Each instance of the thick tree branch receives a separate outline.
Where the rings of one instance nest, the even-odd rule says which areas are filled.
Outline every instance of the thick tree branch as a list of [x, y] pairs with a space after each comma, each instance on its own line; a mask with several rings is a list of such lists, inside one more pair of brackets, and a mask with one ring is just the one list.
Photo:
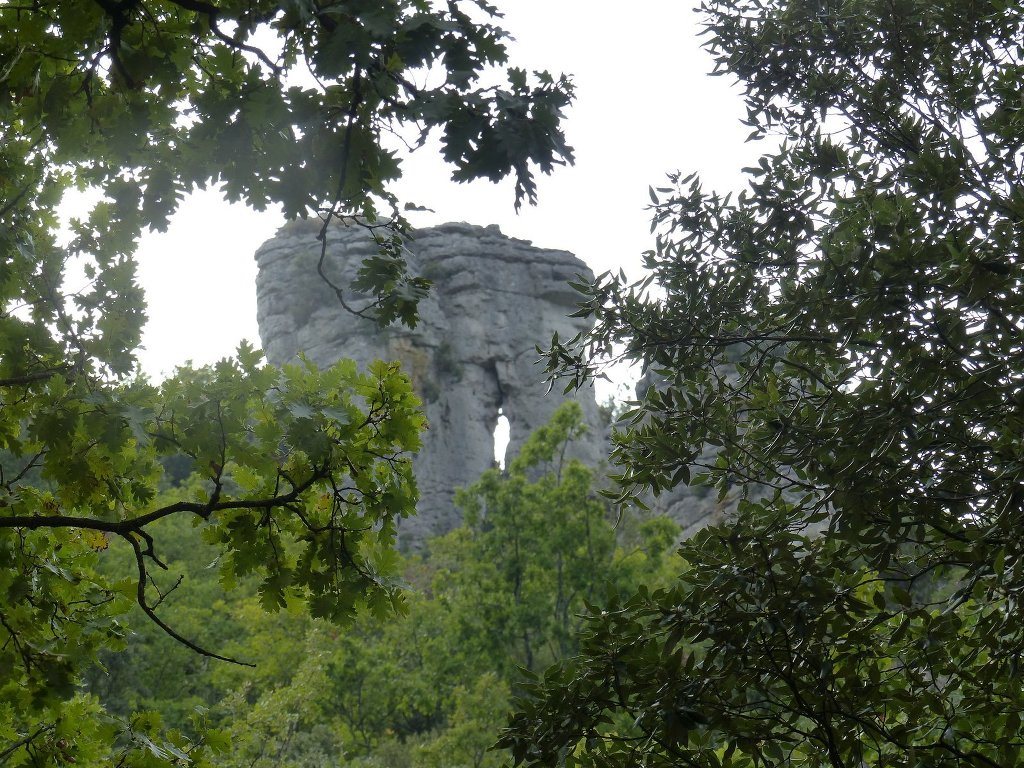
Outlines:
[[22, 386], [40, 381], [46, 380], [55, 375], [65, 373], [73, 367], [69, 365], [64, 365], [58, 367], [32, 373], [4, 378], [0, 378], [0, 387], [7, 387]]
[[86, 517], [63, 515], [24, 515], [0, 516], [0, 528], [23, 528], [33, 530], [43, 528], [77, 528], [101, 531], [123, 537], [131, 533], [141, 533], [142, 528], [158, 520], [180, 512], [189, 512], [206, 519], [215, 512], [236, 509], [261, 509], [266, 510], [282, 507], [298, 499], [301, 494], [328, 474], [323, 470], [315, 472], [303, 482], [293, 486], [290, 492], [272, 497], [260, 499], [243, 499], [205, 503], [183, 501], [162, 507], [147, 514], [119, 521], [110, 521]]

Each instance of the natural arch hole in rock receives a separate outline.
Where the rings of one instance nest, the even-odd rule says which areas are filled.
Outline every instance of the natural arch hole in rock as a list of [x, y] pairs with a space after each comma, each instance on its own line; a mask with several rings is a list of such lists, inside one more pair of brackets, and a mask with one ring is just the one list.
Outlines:
[[499, 408], [497, 421], [493, 432], [494, 440], [494, 457], [500, 469], [504, 470], [506, 453], [510, 439], [510, 425], [508, 419], [504, 414], [502, 409]]

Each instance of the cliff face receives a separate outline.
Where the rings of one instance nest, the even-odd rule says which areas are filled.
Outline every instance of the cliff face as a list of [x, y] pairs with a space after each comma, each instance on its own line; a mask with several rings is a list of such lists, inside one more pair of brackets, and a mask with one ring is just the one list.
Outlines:
[[[300, 351], [321, 367], [347, 356], [364, 365], [375, 359], [400, 360], [424, 401], [429, 427], [414, 465], [422, 497], [417, 516], [403, 522], [400, 537], [410, 543], [452, 529], [460, 521], [451, 500], [455, 488], [473, 483], [493, 462], [494, 430], [500, 410], [510, 422], [509, 450], [513, 455], [531, 431], [545, 423], [563, 398], [557, 390], [548, 393], [534, 347], [549, 342], [553, 332], [567, 338], [586, 328], [585, 321], [566, 317], [575, 309], [575, 293], [566, 283], [579, 275], [592, 276], [586, 265], [569, 252], [535, 248], [529, 242], [506, 237], [495, 227], [449, 224], [418, 231], [409, 245], [412, 272], [429, 277], [434, 283], [428, 298], [421, 302], [418, 328], [395, 327], [382, 329], [345, 311], [315, 271], [320, 249], [312, 224], [298, 223], [287, 226], [258, 250], [258, 320], [263, 346], [270, 361], [279, 364], [293, 360]], [[336, 284], [348, 284], [363, 258], [376, 248], [362, 229], [337, 227], [330, 233], [326, 272]], [[590, 435], [575, 446], [575, 456], [595, 465], [604, 457], [604, 439], [593, 391], [585, 388], [578, 395]]]

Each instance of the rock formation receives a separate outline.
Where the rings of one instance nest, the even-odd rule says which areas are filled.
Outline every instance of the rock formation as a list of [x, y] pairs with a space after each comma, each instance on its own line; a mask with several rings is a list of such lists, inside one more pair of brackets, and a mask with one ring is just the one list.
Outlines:
[[[259, 270], [257, 282], [259, 332], [269, 361], [280, 364], [292, 360], [301, 351], [317, 365], [328, 365], [346, 356], [364, 365], [375, 359], [400, 360], [424, 401], [429, 427], [414, 465], [422, 495], [417, 516], [401, 523], [400, 538], [407, 544], [452, 529], [460, 521], [451, 500], [455, 488], [473, 483], [494, 461], [494, 429], [501, 410], [510, 423], [509, 453], [514, 454], [531, 431], [544, 423], [563, 398], [557, 390], [548, 394], [535, 346], [549, 342], [553, 332], [568, 338], [587, 328], [585, 321], [567, 317], [575, 308], [576, 293], [566, 284], [578, 275], [592, 276], [585, 263], [566, 251], [535, 248], [529, 242], [506, 237], [495, 227], [449, 224], [416, 232], [409, 245], [411, 270], [434, 281], [429, 297], [420, 303], [420, 323], [413, 331], [401, 325], [383, 329], [346, 311], [315, 270], [321, 248], [312, 223], [288, 224], [256, 253]], [[376, 250], [363, 229], [337, 227], [330, 232], [326, 272], [337, 285], [348, 284], [363, 258]], [[590, 435], [575, 446], [575, 455], [595, 465], [604, 457], [604, 435], [592, 389], [583, 389], [578, 395]]]

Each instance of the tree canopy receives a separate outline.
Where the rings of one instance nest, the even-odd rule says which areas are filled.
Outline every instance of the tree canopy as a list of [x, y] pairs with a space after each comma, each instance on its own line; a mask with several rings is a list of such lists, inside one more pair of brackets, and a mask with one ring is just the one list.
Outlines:
[[[293, 595], [286, 595], [286, 609], [271, 614], [262, 608], [265, 597], [258, 574], [241, 575], [229, 590], [211, 563], [221, 549], [184, 520], [168, 516], [153, 525], [171, 583], [182, 577], [184, 585], [160, 604], [161, 617], [185, 635], [257, 666], [216, 663], [173, 641], [137, 607], [118, 619], [121, 631], [132, 633], [125, 649], [102, 648], [99, 663], [84, 671], [85, 688], [113, 715], [131, 722], [160, 748], [169, 733], [208, 734], [221, 750], [209, 761], [225, 768], [299, 768], [332, 767], [493, 768], [507, 763], [507, 752], [490, 749], [508, 715], [510, 690], [522, 680], [520, 664], [540, 669], [578, 649], [575, 630], [586, 603], [603, 604], [609, 593], [628, 594], [640, 583], [667, 583], [677, 529], [662, 518], [630, 514], [617, 522], [609, 505], [594, 492], [595, 473], [576, 460], [562, 459], [567, 443], [581, 431], [582, 410], [572, 401], [557, 410], [550, 422], [530, 437], [505, 474], [493, 469], [459, 494], [466, 516], [460, 528], [423, 542], [423, 551], [400, 558], [396, 569], [404, 582], [405, 612], [382, 618], [364, 611], [343, 627], [309, 616]], [[130, 549], [112, 547], [97, 558], [97, 572], [113, 583], [133, 576], [137, 565]], [[160, 493], [159, 505], [191, 498], [202, 479], [194, 476]], [[88, 764], [77, 747], [78, 765]]]
[[[428, 281], [405, 272], [400, 203], [387, 187], [400, 173], [400, 157], [384, 139], [393, 131], [417, 144], [437, 130], [457, 180], [515, 178], [516, 205], [535, 196], [533, 173], [573, 158], [558, 125], [572, 92], [568, 80], [507, 67], [504, 85], [489, 81], [508, 63], [496, 9], [484, 2], [355, 2], [195, 0], [36, 0], [0, 4], [0, 763], [17, 765], [201, 763], [226, 745], [222, 733], [196, 726], [197, 738], [164, 733], [149, 717], [113, 718], [77, 684], [101, 649], [125, 645], [121, 616], [132, 602], [168, 634], [198, 653], [223, 658], [223, 651], [198, 644], [161, 618], [159, 606], [177, 585], [161, 579], [160, 521], [188, 518], [219, 551], [217, 563], [225, 585], [254, 575], [263, 608], [302, 604], [311, 615], [345, 622], [359, 607], [380, 614], [402, 607], [402, 591], [393, 581], [396, 520], [414, 512], [417, 495], [409, 460], [424, 424], [409, 382], [395, 364], [379, 363], [363, 372], [345, 361], [323, 372], [301, 362], [275, 370], [248, 348], [208, 369], [181, 369], [157, 387], [139, 375], [134, 354], [145, 318], [145, 299], [135, 280], [134, 248], [143, 230], [164, 228], [182, 197], [196, 187], [218, 184], [229, 198], [260, 208], [277, 203], [289, 217], [319, 215], [324, 249], [333, 222], [367, 227], [379, 240], [381, 252], [364, 264], [356, 286], [369, 300], [356, 307], [342, 285], [335, 292], [357, 314], [411, 323]], [[101, 201], [72, 225], [70, 244], [59, 242], [56, 206], [68, 190], [97, 189]], [[95, 571], [96, 558], [109, 547], [127, 547], [135, 567], [133, 577], [113, 582]], [[169, 501], [157, 493], [166, 466], [187, 467], [199, 476], [190, 496]]]
[[652, 191], [655, 246], [645, 257], [651, 275], [637, 284], [610, 273], [579, 289], [595, 331], [551, 347], [549, 367], [575, 384], [598, 371], [604, 351], [618, 349], [647, 367], [654, 385], [625, 415], [615, 445], [622, 499], [687, 483], [707, 483], [742, 494], [735, 520], [682, 545], [683, 575], [670, 590], [643, 590], [589, 620], [580, 657], [553, 669], [531, 687], [504, 742], [527, 765], [646, 765], [1011, 766], [1022, 761], [1020, 662], [1024, 641], [1016, 606], [1024, 581], [1021, 521], [1024, 295], [1022, 282], [1024, 9], [1019, 2], [902, 0], [708, 0], [703, 3], [708, 46], [720, 75], [735, 77], [744, 92], [752, 135], [768, 147], [737, 197], [705, 191], [696, 176], [674, 176], [670, 185]]

